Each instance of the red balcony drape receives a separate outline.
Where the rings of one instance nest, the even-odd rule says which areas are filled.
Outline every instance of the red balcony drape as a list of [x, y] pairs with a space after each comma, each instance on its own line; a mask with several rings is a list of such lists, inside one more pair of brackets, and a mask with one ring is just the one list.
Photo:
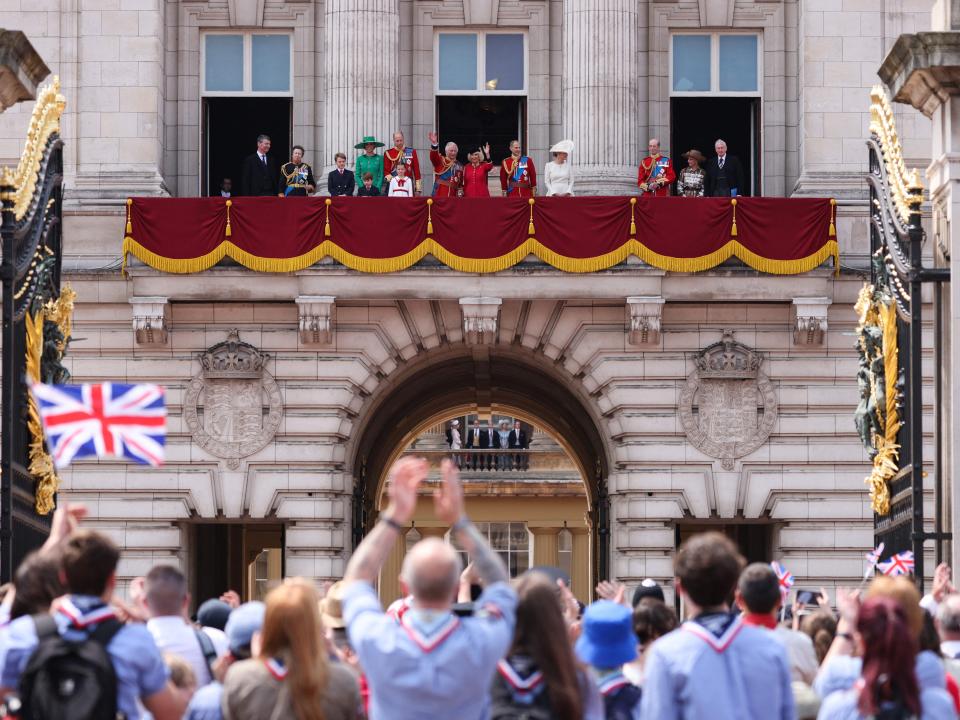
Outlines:
[[656, 268], [681, 272], [705, 271], [734, 256], [761, 273], [794, 274], [809, 271], [831, 258], [838, 267], [834, 201], [827, 199], [738, 198], [720, 199], [600, 197], [515, 199], [491, 198], [256, 198], [133, 198], [129, 200], [122, 251], [161, 271], [180, 273], [200, 272], [228, 257], [255, 271], [286, 272], [303, 269], [328, 256], [357, 271], [376, 273], [404, 270], [430, 254], [455, 270], [484, 273], [504, 270], [532, 254], [562, 271], [591, 272], [611, 267], [633, 254]]

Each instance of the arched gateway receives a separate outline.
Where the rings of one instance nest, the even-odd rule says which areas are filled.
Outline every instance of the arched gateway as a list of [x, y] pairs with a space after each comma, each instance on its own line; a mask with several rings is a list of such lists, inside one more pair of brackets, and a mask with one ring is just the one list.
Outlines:
[[[576, 379], [557, 369], [545, 356], [519, 347], [460, 346], [424, 353], [403, 370], [384, 380], [364, 405], [346, 451], [347, 475], [353, 477], [353, 546], [376, 521], [388, 469], [418, 435], [439, 420], [459, 414], [505, 415], [528, 419], [563, 447], [584, 482], [589, 531], [590, 571], [584, 583], [591, 587], [599, 577], [607, 577], [610, 565], [610, 517], [606, 481], [609, 465], [607, 442], [598, 408]], [[589, 594], [589, 588], [581, 588], [581, 594]]]

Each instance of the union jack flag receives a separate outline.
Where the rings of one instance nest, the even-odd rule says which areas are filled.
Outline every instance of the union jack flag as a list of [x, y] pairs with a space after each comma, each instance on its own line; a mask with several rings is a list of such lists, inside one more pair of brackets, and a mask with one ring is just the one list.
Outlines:
[[782, 595], [788, 594], [795, 581], [791, 573], [781, 564], [775, 561], [770, 563], [770, 565], [777, 577]]
[[108, 383], [76, 385], [50, 385], [36, 383], [31, 387], [38, 407], [51, 456], [57, 470], [66, 467], [76, 457], [92, 456], [125, 458], [157, 467], [163, 464], [166, 423], [166, 411], [163, 388], [157, 385]]
[[879, 563], [877, 566], [884, 575], [892, 576], [913, 574], [915, 565], [914, 556], [912, 551], [907, 550], [892, 556], [888, 561]]
[[877, 547], [877, 548], [866, 555], [867, 565], [864, 575], [864, 583], [870, 575], [879, 562], [884, 550], [885, 545], [882, 541]]

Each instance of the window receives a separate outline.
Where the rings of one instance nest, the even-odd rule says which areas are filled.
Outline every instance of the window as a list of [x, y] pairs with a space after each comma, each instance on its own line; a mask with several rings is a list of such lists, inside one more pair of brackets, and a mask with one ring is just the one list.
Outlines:
[[453, 32], [445, 31], [437, 34], [435, 48], [435, 73], [437, 94], [448, 94], [463, 95], [488, 93], [509, 94], [525, 94], [527, 83], [526, 35], [518, 32]]
[[[527, 570], [531, 564], [532, 543], [525, 523], [515, 522], [489, 523], [480, 522], [475, 524], [480, 533], [487, 539], [493, 550], [497, 552], [503, 560], [511, 577], [517, 577]], [[448, 536], [460, 555], [465, 566], [469, 561], [466, 553], [459, 545], [450, 533]]]
[[405, 548], [406, 552], [410, 552], [414, 545], [415, 545], [422, 540], [422, 535], [414, 526], [405, 534]]
[[566, 573], [567, 577], [572, 577], [573, 555], [573, 534], [569, 529], [563, 528], [558, 533], [557, 541], [558, 547], [558, 567]]
[[264, 31], [255, 33], [211, 33], [203, 35], [202, 52], [202, 95], [292, 95], [292, 40], [289, 34]]
[[758, 34], [709, 34], [699, 33], [695, 34], [676, 34], [672, 36], [671, 53], [671, 91], [673, 95], [717, 94], [746, 95], [760, 95], [760, 79], [762, 75], [760, 68], [760, 39]]

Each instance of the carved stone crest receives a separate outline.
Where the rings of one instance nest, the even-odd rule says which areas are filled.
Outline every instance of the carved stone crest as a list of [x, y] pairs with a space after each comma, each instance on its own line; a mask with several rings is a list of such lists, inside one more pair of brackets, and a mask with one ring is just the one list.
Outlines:
[[226, 459], [229, 468], [237, 469], [240, 459], [258, 452], [272, 440], [279, 426], [283, 411], [281, 394], [275, 380], [264, 368], [269, 356], [248, 343], [240, 341], [238, 334], [234, 329], [225, 341], [210, 348], [200, 357], [202, 372], [191, 380], [184, 399], [184, 419], [197, 445], [218, 457]]
[[689, 376], [680, 396], [679, 412], [682, 425], [689, 441], [707, 455], [721, 459], [723, 469], [733, 470], [735, 459], [749, 454], [766, 442], [775, 424], [777, 415], [777, 399], [772, 383], [760, 370], [761, 357], [750, 348], [734, 340], [732, 331], [725, 331], [722, 340], [704, 349], [694, 357], [695, 369]]

